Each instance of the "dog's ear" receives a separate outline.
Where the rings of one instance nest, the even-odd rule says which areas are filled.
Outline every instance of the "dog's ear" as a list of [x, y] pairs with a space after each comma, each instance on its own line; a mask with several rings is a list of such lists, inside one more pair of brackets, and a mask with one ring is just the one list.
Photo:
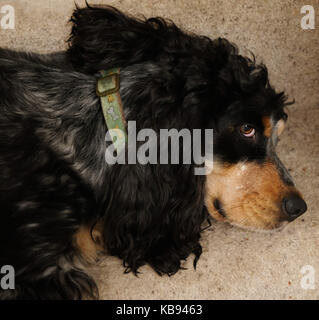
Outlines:
[[108, 6], [99, 7], [97, 6], [89, 6], [81, 9], [77, 8], [74, 12], [71, 21], [73, 25], [69, 42], [69, 48], [68, 53], [71, 61], [76, 68], [89, 73], [93, 73], [99, 70], [115, 67], [124, 67], [131, 64], [153, 60], [158, 56], [163, 49], [165, 42], [170, 34], [170, 38], [177, 33], [181, 33], [177, 27], [173, 24], [167, 24], [162, 18], [153, 18], [146, 20], [141, 20], [129, 17], [115, 8]]

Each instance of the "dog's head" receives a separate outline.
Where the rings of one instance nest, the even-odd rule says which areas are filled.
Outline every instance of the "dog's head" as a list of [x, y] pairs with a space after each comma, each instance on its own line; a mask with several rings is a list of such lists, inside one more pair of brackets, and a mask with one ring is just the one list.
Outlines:
[[274, 90], [269, 83], [266, 66], [256, 64], [255, 60], [240, 56], [236, 47], [224, 39], [211, 40], [207, 38], [184, 33], [172, 23], [168, 23], [159, 18], [144, 20], [132, 19], [112, 7], [76, 9], [72, 18], [73, 25], [68, 54], [74, 66], [84, 72], [93, 74], [102, 69], [122, 67], [121, 78], [125, 86], [124, 104], [129, 101], [129, 108], [135, 108], [135, 112], [131, 113], [139, 117], [141, 127], [146, 125], [184, 128], [214, 128], [214, 158], [212, 172], [206, 177], [205, 202], [209, 212], [216, 219], [254, 229], [273, 229], [279, 227], [286, 221], [291, 221], [306, 211], [306, 205], [300, 193], [295, 187], [290, 175], [277, 156], [275, 150], [287, 118], [284, 108], [287, 104], [285, 95]]
[[[295, 219], [307, 210], [307, 206], [300, 193], [296, 188], [292, 178], [287, 170], [276, 154], [276, 146], [283, 131], [287, 120], [287, 115], [284, 111], [285, 97], [281, 94], [276, 94], [267, 81], [259, 87], [248, 89], [248, 92], [240, 94], [236, 100], [226, 108], [217, 120], [214, 147], [214, 160], [212, 170], [206, 180], [206, 205], [212, 216], [218, 220], [225, 221], [243, 227], [254, 229], [276, 229]], [[238, 84], [248, 79], [254, 83], [258, 72], [267, 74], [264, 67], [258, 71], [254, 65], [251, 71], [242, 75], [245, 79], [238, 79]]]

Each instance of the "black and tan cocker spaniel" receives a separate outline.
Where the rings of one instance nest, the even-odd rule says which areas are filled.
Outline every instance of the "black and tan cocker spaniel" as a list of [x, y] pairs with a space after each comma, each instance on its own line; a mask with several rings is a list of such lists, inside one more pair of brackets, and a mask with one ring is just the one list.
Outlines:
[[[157, 273], [172, 275], [181, 268], [181, 262], [193, 252], [195, 265], [202, 252], [199, 240], [202, 231], [211, 218], [254, 229], [278, 229], [306, 211], [306, 204], [287, 171], [276, 155], [275, 148], [287, 118], [284, 108], [288, 103], [283, 92], [277, 93], [270, 84], [266, 67], [256, 63], [255, 59], [241, 56], [235, 46], [225, 39], [212, 39], [184, 32], [171, 22], [158, 18], [141, 20], [130, 17], [111, 7], [88, 7], [76, 9], [71, 19], [73, 24], [68, 51], [44, 55], [0, 49], [0, 266], [11, 265], [15, 272], [14, 289], [0, 289], [1, 299], [78, 299], [85, 296], [98, 297], [97, 284], [84, 270], [88, 262], [94, 262], [100, 251], [121, 258], [126, 271], [136, 272], [144, 264], [150, 264]], [[188, 163], [107, 163], [105, 156], [108, 145], [106, 134], [109, 128], [101, 107], [103, 94], [99, 95], [96, 89], [102, 70], [106, 71], [120, 68], [108, 80], [115, 85], [112, 91], [122, 108], [122, 123], [126, 126], [128, 122], [135, 121], [137, 131], [148, 128], [159, 134], [161, 129], [175, 130], [214, 129], [212, 169], [205, 175], [194, 175], [194, 168], [200, 166], [192, 160]], [[177, 148], [182, 149], [182, 138]], [[137, 147], [144, 143], [137, 141]]]

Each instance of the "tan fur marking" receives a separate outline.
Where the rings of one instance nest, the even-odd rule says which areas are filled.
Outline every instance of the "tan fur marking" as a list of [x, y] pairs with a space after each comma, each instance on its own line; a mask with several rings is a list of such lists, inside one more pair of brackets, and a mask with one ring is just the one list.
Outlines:
[[272, 127], [271, 120], [269, 116], [264, 116], [262, 119], [262, 120], [264, 127], [264, 134], [266, 137], [270, 137], [272, 131]]
[[100, 222], [95, 225], [92, 231], [92, 236], [91, 231], [93, 224], [89, 225], [85, 225], [81, 226], [75, 235], [74, 241], [76, 246], [79, 250], [83, 258], [89, 262], [93, 262], [98, 258], [98, 253], [103, 251], [103, 240], [102, 223]]
[[[263, 164], [247, 163], [243, 162], [235, 165], [226, 165], [214, 163], [213, 171], [207, 176], [206, 185], [206, 205], [210, 213], [215, 219], [246, 227], [257, 229], [270, 229], [277, 228], [285, 219], [281, 209], [282, 199], [288, 194], [293, 193], [300, 194], [294, 187], [286, 185], [282, 180], [277, 170], [276, 165], [269, 161]], [[219, 199], [227, 217], [220, 215], [214, 206], [214, 199]]]
[[283, 120], [279, 120], [277, 124], [277, 133], [279, 137], [284, 130], [285, 126], [285, 121]]

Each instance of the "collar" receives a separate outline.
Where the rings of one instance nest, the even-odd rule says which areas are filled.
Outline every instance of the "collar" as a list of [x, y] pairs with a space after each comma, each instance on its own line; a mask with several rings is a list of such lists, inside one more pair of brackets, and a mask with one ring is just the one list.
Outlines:
[[119, 91], [120, 87], [120, 68], [114, 68], [112, 69], [99, 71], [102, 77], [98, 79], [96, 87], [96, 93], [100, 98], [101, 105], [105, 121], [107, 127], [115, 148], [118, 152], [121, 150], [127, 141], [126, 124], [123, 111], [123, 106]]

